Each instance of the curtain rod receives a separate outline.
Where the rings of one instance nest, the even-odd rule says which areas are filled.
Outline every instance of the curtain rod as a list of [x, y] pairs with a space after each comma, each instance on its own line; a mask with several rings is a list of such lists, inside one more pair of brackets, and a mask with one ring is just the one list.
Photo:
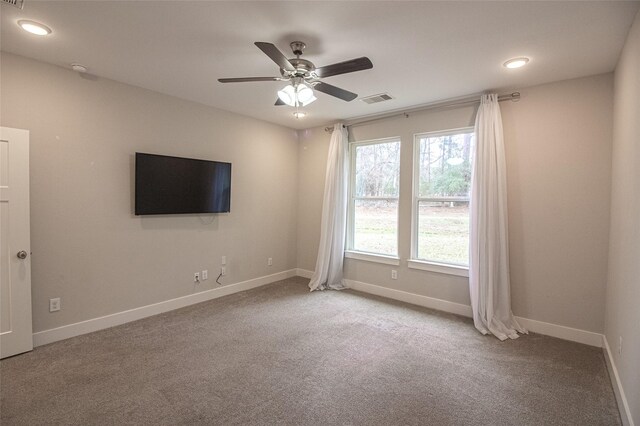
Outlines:
[[[369, 118], [357, 119], [345, 122], [345, 127], [348, 127], [361, 125], [384, 119], [400, 116], [404, 116], [408, 118], [409, 114], [426, 110], [448, 108], [457, 106], [472, 105], [480, 103], [479, 95], [475, 96], [462, 98], [452, 100], [442, 101], [405, 110], [391, 112], [374, 116]], [[520, 92], [515, 91], [510, 93], [499, 95], [498, 100], [499, 102], [508, 101], [516, 102], [520, 100], [521, 96]], [[327, 132], [332, 132], [334, 127], [326, 127], [323, 129]]]

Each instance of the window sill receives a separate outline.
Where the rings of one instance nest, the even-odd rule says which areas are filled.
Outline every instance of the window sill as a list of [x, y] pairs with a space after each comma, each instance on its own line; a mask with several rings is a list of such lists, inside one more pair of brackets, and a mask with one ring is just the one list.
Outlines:
[[383, 255], [375, 254], [353, 251], [345, 251], [345, 258], [367, 261], [371, 262], [397, 266], [400, 265], [400, 259], [396, 257]]
[[408, 267], [412, 269], [416, 269], [445, 274], [465, 277], [469, 277], [469, 272], [468, 267], [446, 264], [416, 260], [408, 260]]

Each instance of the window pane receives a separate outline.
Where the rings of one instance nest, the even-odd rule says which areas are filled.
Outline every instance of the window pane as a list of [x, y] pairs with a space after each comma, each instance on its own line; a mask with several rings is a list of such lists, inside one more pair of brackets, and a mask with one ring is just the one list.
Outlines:
[[399, 176], [400, 154], [400, 145], [399, 141], [393, 141], [368, 145], [356, 146], [355, 149], [355, 197], [397, 197], [399, 193]]
[[468, 265], [469, 235], [469, 202], [434, 202], [420, 201], [418, 217], [418, 251], [417, 255], [419, 259], [463, 265]]
[[397, 233], [398, 201], [364, 200], [355, 200], [354, 219], [353, 249], [359, 251], [390, 255], [397, 255]]
[[449, 197], [468, 196], [470, 188], [472, 156], [475, 139], [474, 133], [463, 133], [432, 137], [419, 137], [420, 147], [417, 162], [419, 169], [419, 197]]

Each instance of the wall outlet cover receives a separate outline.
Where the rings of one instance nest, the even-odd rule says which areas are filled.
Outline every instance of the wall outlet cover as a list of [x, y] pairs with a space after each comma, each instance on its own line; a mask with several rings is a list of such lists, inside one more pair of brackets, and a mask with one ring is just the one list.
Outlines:
[[52, 312], [60, 311], [61, 307], [61, 299], [59, 298], [52, 298], [51, 300], [50, 298], [49, 311]]

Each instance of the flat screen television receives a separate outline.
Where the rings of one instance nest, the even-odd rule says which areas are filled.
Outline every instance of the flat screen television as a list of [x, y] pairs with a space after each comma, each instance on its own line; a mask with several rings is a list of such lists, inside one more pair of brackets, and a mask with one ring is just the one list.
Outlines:
[[137, 152], [135, 156], [135, 215], [142, 215], [216, 213], [230, 212], [231, 163], [167, 156]]

